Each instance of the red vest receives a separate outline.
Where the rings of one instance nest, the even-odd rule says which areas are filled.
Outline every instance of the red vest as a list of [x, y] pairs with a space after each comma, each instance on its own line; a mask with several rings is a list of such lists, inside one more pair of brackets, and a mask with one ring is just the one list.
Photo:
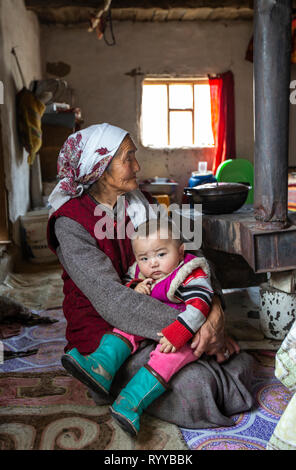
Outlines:
[[[62, 276], [64, 283], [64, 295], [63, 310], [67, 321], [66, 336], [68, 343], [64, 350], [66, 351], [76, 347], [81, 354], [89, 354], [96, 350], [103, 335], [113, 328], [99, 314], [94, 308], [88, 299], [72, 280], [64, 268]], [[55, 253], [58, 245], [58, 241], [55, 235], [54, 229], [54, 225], [57, 218], [63, 216], [70, 218], [81, 224], [97, 242], [97, 247], [109, 257], [120, 278], [126, 273], [129, 267], [135, 261], [129, 237], [121, 239], [116, 239], [117, 228], [117, 224], [115, 220], [114, 225], [114, 239], [98, 239], [95, 234], [95, 225], [106, 213], [95, 217], [94, 212], [97, 205], [89, 195], [86, 193], [80, 197], [71, 199], [51, 215], [48, 224], [47, 232], [49, 248]], [[125, 227], [130, 220], [126, 214], [125, 221]], [[145, 194], [150, 203], [151, 201], [150, 195]]]

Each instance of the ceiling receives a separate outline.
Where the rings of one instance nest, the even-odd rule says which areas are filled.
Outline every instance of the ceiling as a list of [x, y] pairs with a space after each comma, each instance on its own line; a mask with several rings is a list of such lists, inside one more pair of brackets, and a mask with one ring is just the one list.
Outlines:
[[[178, 21], [219, 20], [251, 20], [253, 17], [253, 0], [146, 0], [113, 0], [111, 6], [112, 16], [113, 20], [124, 21], [151, 21], [155, 22]], [[104, 0], [47, 0], [44, 7], [44, 0], [25, 0], [26, 7], [36, 13], [41, 23], [48, 24], [54, 24], [75, 25], [88, 22], [91, 14], [94, 14], [104, 7]]]

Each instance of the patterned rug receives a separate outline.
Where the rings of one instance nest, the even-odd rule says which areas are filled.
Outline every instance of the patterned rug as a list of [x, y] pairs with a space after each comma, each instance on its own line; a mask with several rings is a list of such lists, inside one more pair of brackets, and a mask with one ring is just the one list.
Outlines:
[[293, 394], [288, 391], [274, 376], [274, 352], [267, 352], [262, 351], [253, 354], [256, 360], [253, 373], [253, 384], [252, 388], [255, 401], [253, 408], [250, 412], [243, 413], [232, 417], [234, 423], [234, 427], [198, 430], [192, 430], [181, 428], [184, 439], [190, 449], [195, 450], [265, 450], [267, 444], [281, 416]]
[[38, 349], [38, 353], [26, 357], [11, 359], [4, 362], [0, 367], [0, 371], [5, 372], [36, 371], [46, 371], [59, 369], [64, 370], [61, 365], [60, 358], [64, 352], [64, 348], [66, 344], [65, 335], [66, 322], [61, 308], [57, 309], [42, 311], [33, 311], [41, 316], [48, 316], [58, 320], [57, 323], [46, 325], [38, 325], [30, 327], [26, 327], [22, 326], [19, 334], [3, 341], [5, 350], [14, 352]]
[[4, 295], [14, 300], [31, 309], [42, 310], [51, 309], [61, 307], [64, 299], [63, 290], [63, 283], [61, 277], [61, 268], [54, 265], [50, 268], [42, 268], [42, 266], [32, 266], [32, 270], [40, 269], [42, 271], [36, 272], [14, 273], [9, 273], [4, 281], [0, 286], [0, 295]]
[[97, 406], [89, 395], [86, 387], [81, 384], [64, 371], [45, 373], [17, 373], [1, 374], [0, 379], [0, 450], [188, 450], [177, 427], [173, 425], [147, 415], [143, 415], [141, 430], [136, 441], [130, 437], [112, 420], [107, 406]]
[[[274, 429], [289, 401], [290, 395], [285, 388], [274, 376], [274, 362], [275, 350], [263, 350], [267, 343], [259, 344], [258, 340], [252, 342], [262, 350], [252, 353], [257, 360], [253, 374], [253, 390], [255, 405], [250, 412], [233, 416], [234, 427], [198, 430], [181, 429], [183, 438], [188, 447], [179, 439], [176, 427], [145, 416], [150, 435], [136, 444], [120, 437], [112, 428], [116, 426], [110, 419], [107, 407], [95, 407], [84, 386], [65, 374], [59, 359], [64, 352], [66, 323], [61, 308], [48, 310], [34, 311], [41, 316], [49, 316], [59, 321], [53, 324], [23, 327], [17, 336], [13, 336], [4, 340], [5, 349], [14, 352], [38, 349], [37, 353], [30, 356], [6, 360], [0, 367], [0, 398], [2, 404], [0, 421], [5, 435], [1, 441], [3, 448], [35, 448], [72, 448], [77, 440], [77, 448], [99, 448], [101, 444], [107, 449], [119, 449], [139, 448], [127, 446], [141, 446], [144, 450], [146, 439], [151, 449], [168, 449], [170, 445], [198, 450], [242, 449], [247, 450], [264, 450]], [[233, 310], [228, 311], [229, 319], [234, 315], [238, 321], [238, 304], [241, 312], [255, 311], [258, 292], [250, 292], [255, 295], [253, 303], [249, 303], [246, 293], [239, 293], [239, 299], [230, 291], [226, 297]], [[106, 424], [104, 434], [111, 436], [109, 440], [100, 444], [100, 433]], [[10, 384], [7, 391], [7, 383], [1, 388], [1, 381], [8, 378]], [[43, 436], [48, 428], [52, 434], [49, 440]], [[249, 324], [245, 328], [256, 324], [256, 320], [248, 319]], [[249, 346], [250, 342], [244, 344], [244, 349], [257, 349]], [[268, 345], [268, 349], [277, 349], [278, 345]], [[167, 440], [170, 433], [173, 433], [172, 441]], [[88, 432], [95, 439], [90, 442], [90, 438]]]

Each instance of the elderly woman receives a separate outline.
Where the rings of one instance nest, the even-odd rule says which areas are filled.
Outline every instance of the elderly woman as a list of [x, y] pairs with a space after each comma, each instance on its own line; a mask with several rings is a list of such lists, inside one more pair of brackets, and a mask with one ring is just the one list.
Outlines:
[[[67, 320], [66, 337], [68, 341], [62, 361], [65, 368], [75, 377], [89, 387], [97, 404], [106, 403], [95, 384], [95, 374], [99, 372], [96, 356], [102, 337], [114, 327], [132, 334], [147, 338], [135, 355], [121, 354], [118, 360], [117, 372], [110, 391], [111, 395], [117, 395], [119, 391], [147, 361], [159, 338], [156, 334], [176, 319], [175, 310], [150, 297], [139, 294], [123, 284], [124, 277], [134, 259], [129, 237], [118, 236], [130, 222], [136, 228], [149, 213], [153, 201], [150, 196], [139, 191], [136, 176], [140, 169], [136, 156], [136, 147], [128, 132], [109, 124], [93, 125], [70, 136], [61, 149], [58, 161], [59, 182], [48, 200], [52, 208], [48, 226], [48, 244], [57, 255], [63, 267], [64, 295], [63, 311]], [[216, 295], [208, 318], [192, 342], [197, 360], [180, 371], [171, 381], [169, 390], [147, 408], [150, 414], [183, 427], [200, 428], [232, 425], [231, 415], [250, 409], [252, 402], [249, 386], [252, 357], [240, 351], [236, 343], [224, 335], [224, 316], [219, 297], [221, 291], [214, 285]], [[108, 219], [115, 230], [102, 236], [99, 223]], [[121, 219], [117, 213], [119, 200], [124, 197], [124, 215]]]

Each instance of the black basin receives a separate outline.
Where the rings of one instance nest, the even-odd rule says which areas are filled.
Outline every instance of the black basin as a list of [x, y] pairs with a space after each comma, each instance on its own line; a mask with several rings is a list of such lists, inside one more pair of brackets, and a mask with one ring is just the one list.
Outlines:
[[188, 187], [184, 188], [184, 193], [189, 197], [189, 201], [196, 204], [202, 204], [202, 212], [205, 214], [226, 214], [231, 213], [239, 209], [245, 202], [247, 198], [249, 189], [251, 189], [251, 186], [239, 183], [210, 183], [208, 184], [201, 185], [194, 187]]

